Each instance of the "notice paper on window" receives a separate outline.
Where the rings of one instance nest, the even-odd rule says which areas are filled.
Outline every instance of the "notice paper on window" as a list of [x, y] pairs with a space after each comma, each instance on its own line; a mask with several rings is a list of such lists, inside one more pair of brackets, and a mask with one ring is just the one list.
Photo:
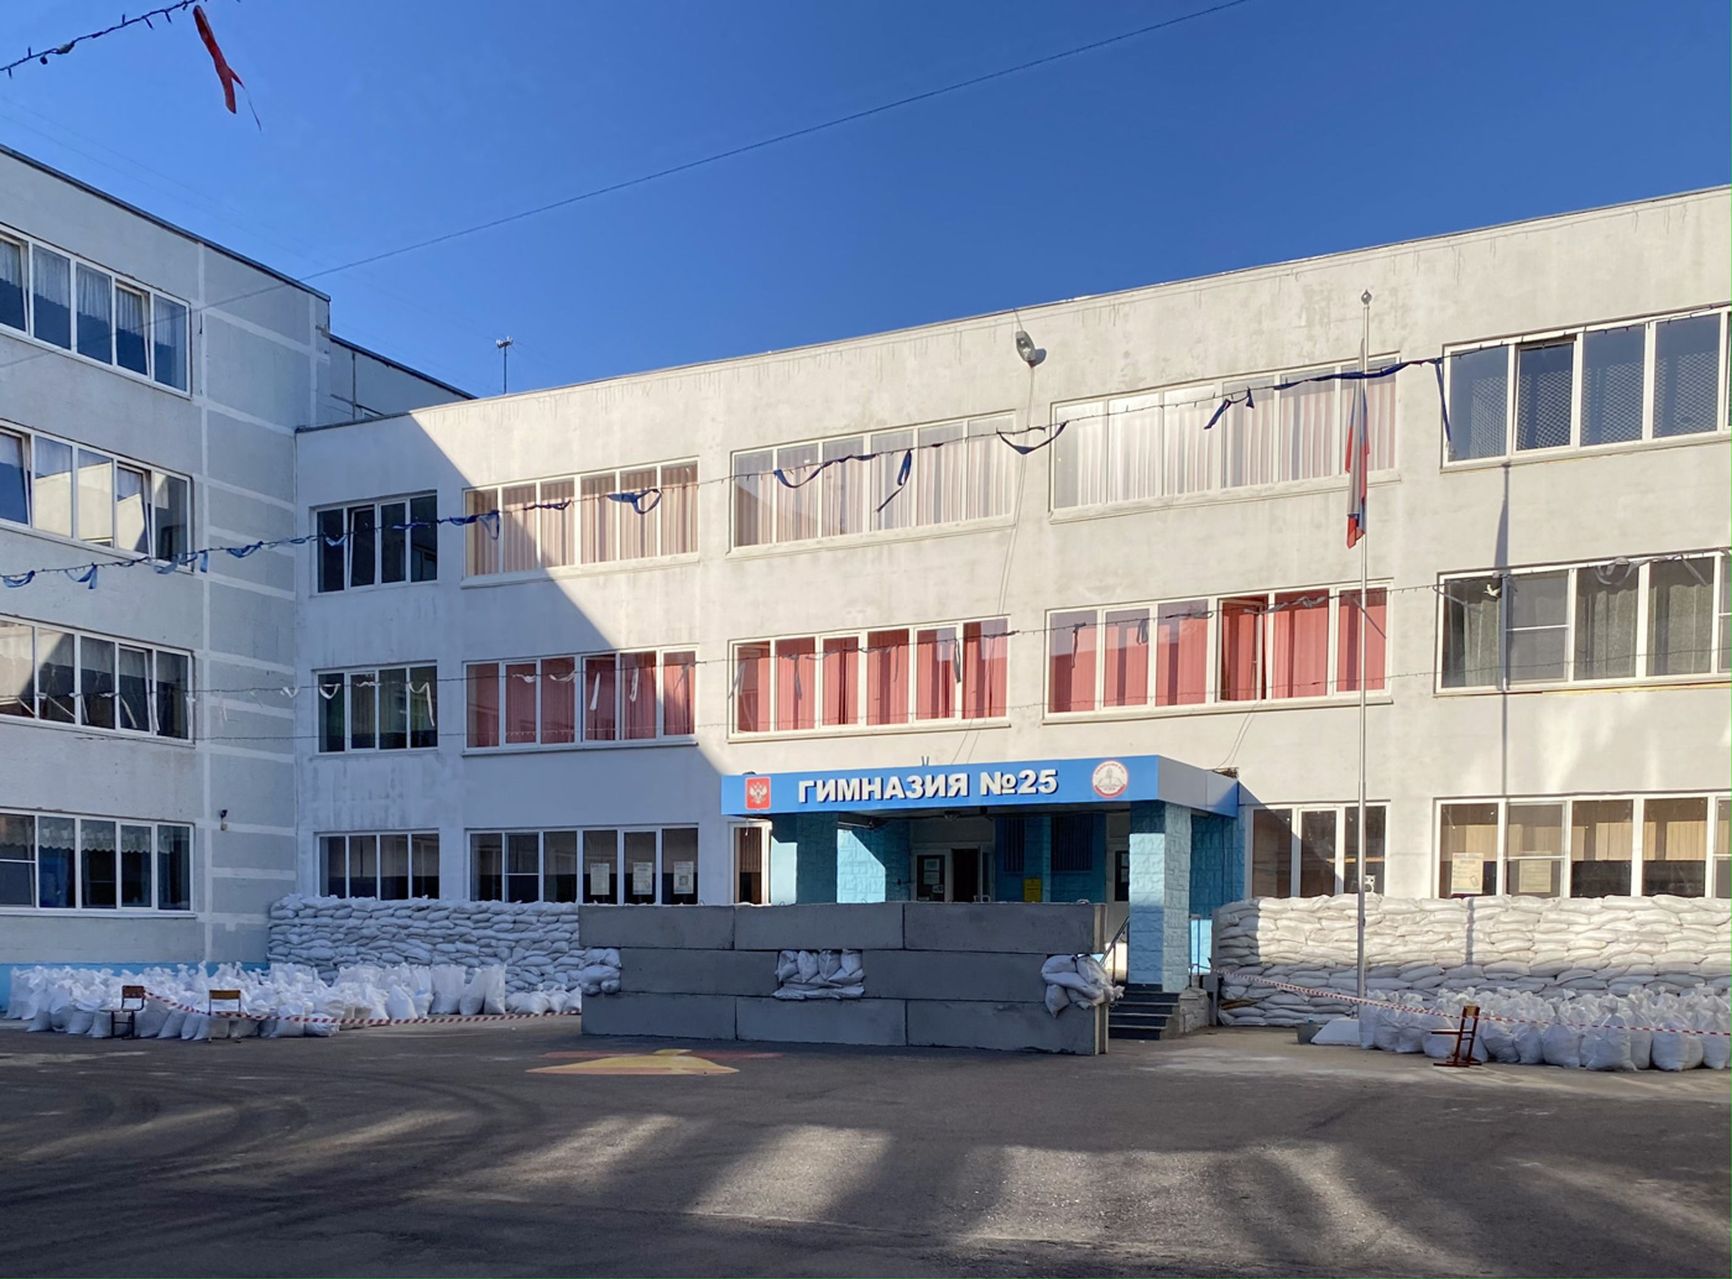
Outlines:
[[674, 863], [673, 872], [673, 890], [676, 894], [685, 895], [693, 893], [695, 889], [695, 863], [690, 861], [679, 861]]
[[632, 865], [632, 895], [637, 896], [648, 896], [654, 894], [654, 863], [647, 861], [634, 861]]
[[1478, 894], [1483, 892], [1484, 862], [1478, 853], [1469, 855], [1452, 857], [1449, 889], [1452, 894]]
[[594, 862], [589, 866], [590, 896], [598, 898], [606, 898], [611, 896], [611, 866], [605, 862]]

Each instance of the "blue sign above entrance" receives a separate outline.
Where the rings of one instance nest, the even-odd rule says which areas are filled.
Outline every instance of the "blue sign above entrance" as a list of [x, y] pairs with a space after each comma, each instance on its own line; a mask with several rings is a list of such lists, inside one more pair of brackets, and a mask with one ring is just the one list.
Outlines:
[[795, 813], [925, 810], [1011, 806], [1102, 804], [1163, 801], [1230, 816], [1237, 812], [1237, 783], [1231, 778], [1158, 756], [1120, 756], [960, 765], [735, 775], [722, 778], [722, 810], [725, 815], [745, 817]]

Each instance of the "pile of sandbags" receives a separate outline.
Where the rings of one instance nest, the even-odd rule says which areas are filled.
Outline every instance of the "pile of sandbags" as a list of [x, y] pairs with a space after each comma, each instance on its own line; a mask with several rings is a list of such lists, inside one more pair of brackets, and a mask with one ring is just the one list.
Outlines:
[[776, 964], [777, 987], [773, 997], [789, 1000], [825, 999], [852, 999], [863, 997], [865, 977], [861, 952], [856, 950], [784, 950], [779, 952]]
[[1088, 1008], [1115, 1001], [1123, 995], [1122, 988], [1113, 985], [1103, 965], [1089, 954], [1076, 955], [1051, 955], [1043, 962], [1041, 973], [1045, 986], [1044, 1003], [1050, 1014], [1056, 1017], [1069, 1006]]
[[304, 964], [329, 977], [342, 967], [368, 964], [383, 966], [453, 964], [472, 968], [499, 963], [506, 967], [510, 992], [575, 988], [578, 971], [587, 963], [579, 945], [578, 906], [574, 903], [524, 903], [435, 899], [389, 900], [291, 895], [276, 902], [270, 909], [268, 957], [273, 962]]
[[[345, 1024], [416, 1020], [430, 1015], [577, 1012], [583, 987], [549, 987], [508, 997], [508, 973], [502, 965], [483, 965], [472, 971], [458, 965], [357, 965], [340, 968], [329, 983], [308, 966], [277, 963], [262, 971], [225, 963], [208, 974], [202, 967], [151, 968], [136, 972], [42, 967], [15, 971], [8, 1015], [28, 1022], [27, 1029], [106, 1037], [114, 1033], [124, 986], [143, 986], [150, 994], [142, 1009], [131, 1014], [138, 1037], [201, 1039], [210, 1038], [328, 1036]], [[618, 952], [597, 952], [593, 990], [618, 984]], [[239, 990], [238, 1006], [226, 1000], [212, 1001], [212, 990]]]
[[[1490, 990], [1545, 996], [1684, 992], [1697, 989], [1725, 992], [1732, 983], [1732, 908], [1726, 900], [1672, 897], [1406, 899], [1367, 895], [1367, 992], [1378, 999], [1401, 993]], [[1345, 896], [1231, 902], [1214, 915], [1212, 969], [1220, 975], [1220, 1021], [1230, 1025], [1294, 1025], [1352, 1011], [1344, 998], [1274, 989], [1250, 980], [1259, 977], [1346, 996], [1356, 991], [1356, 900]]]
[[1477, 1003], [1481, 1015], [1473, 1053], [1476, 1060], [1609, 1071], [1727, 1069], [1732, 1050], [1728, 995], [1699, 989], [1675, 993], [1642, 991], [1625, 995], [1560, 993], [1549, 997], [1496, 990], [1452, 992], [1429, 1000], [1407, 995], [1387, 1002], [1395, 1006], [1361, 1007], [1357, 1020], [1343, 1018], [1325, 1027], [1311, 1042], [1322, 1045], [1346, 1043], [1400, 1053], [1423, 1053], [1440, 1060], [1455, 1050], [1462, 1006]]

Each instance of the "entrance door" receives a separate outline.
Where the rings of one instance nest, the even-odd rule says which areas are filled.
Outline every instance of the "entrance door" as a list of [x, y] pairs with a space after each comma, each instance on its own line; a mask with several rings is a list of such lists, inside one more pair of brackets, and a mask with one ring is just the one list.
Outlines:
[[951, 900], [961, 902], [981, 901], [987, 899], [986, 866], [982, 851], [977, 848], [956, 848], [951, 850], [952, 882]]
[[948, 855], [944, 853], [922, 853], [915, 858], [915, 901], [949, 901], [949, 880]]

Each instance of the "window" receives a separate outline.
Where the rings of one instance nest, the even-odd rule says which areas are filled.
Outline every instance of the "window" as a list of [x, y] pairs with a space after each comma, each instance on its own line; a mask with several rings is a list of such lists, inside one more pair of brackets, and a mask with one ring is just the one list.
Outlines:
[[[1306, 590], [1052, 613], [1048, 625], [1048, 714], [1140, 710], [1207, 704], [1326, 698], [1357, 691], [1358, 591], [1319, 586]], [[1387, 587], [1372, 589], [1366, 620], [1366, 670], [1369, 689], [1384, 689], [1387, 636]], [[1102, 661], [1095, 661], [1096, 635], [1104, 636]]]
[[643, 741], [691, 737], [695, 731], [695, 652], [686, 649], [529, 658], [514, 661], [471, 663], [466, 666], [466, 742], [468, 749], [523, 748]]
[[27, 258], [24, 244], [8, 238], [0, 238], [0, 325], [21, 331], [26, 328]]
[[806, 732], [821, 729], [894, 726], [912, 723], [947, 723], [1001, 719], [1005, 715], [1009, 628], [1005, 618], [818, 636], [802, 636], [740, 642], [733, 646], [733, 731], [741, 734]]
[[185, 825], [44, 814], [0, 812], [0, 907], [144, 911], [190, 911], [192, 829]]
[[314, 512], [314, 530], [318, 534], [317, 591], [327, 593], [375, 585], [430, 581], [437, 579], [437, 496], [430, 493]]
[[42, 343], [185, 392], [186, 388], [187, 310], [185, 304], [140, 285], [120, 280], [108, 270], [11, 233], [0, 233], [0, 326], [27, 333]]
[[483, 521], [469, 527], [466, 567], [468, 576], [523, 573], [565, 566], [619, 563], [632, 560], [693, 554], [697, 548], [697, 463], [688, 461], [468, 490], [465, 494], [465, 514], [500, 513], [497, 534]]
[[1499, 893], [1578, 898], [1664, 894], [1699, 897], [1724, 894], [1726, 796], [1682, 795], [1551, 797], [1446, 802], [1440, 805], [1440, 892], [1448, 897]]
[[[1184, 386], [1056, 406], [1053, 420], [1069, 423], [1052, 446], [1052, 496], [1054, 510], [1106, 505], [1274, 483], [1290, 483], [1341, 476], [1345, 448], [1345, 421], [1353, 391], [1342, 382], [1304, 380], [1356, 369], [1357, 365], [1333, 365], [1224, 382]], [[1394, 465], [1394, 389], [1392, 379], [1366, 383], [1373, 470]], [[1223, 397], [1248, 391], [1252, 398], [1234, 404], [1211, 429], [1207, 425]], [[1297, 383], [1277, 392], [1275, 383]]]
[[[1008, 414], [875, 433], [798, 442], [733, 454], [733, 544], [736, 548], [807, 541], [817, 538], [941, 525], [1006, 516], [1011, 509], [1014, 456], [997, 436], [1015, 422]], [[899, 491], [897, 479], [912, 449], [908, 483]]]
[[170, 561], [188, 550], [189, 481], [136, 462], [113, 457], [19, 427], [0, 425], [0, 520], [21, 524], [61, 537], [72, 537], [119, 552]]
[[[1249, 843], [1251, 893], [1255, 897], [1310, 897], [1357, 891], [1357, 803], [1342, 804], [1262, 807], [1252, 810]], [[1365, 853], [1368, 892], [1379, 892], [1383, 882], [1384, 838], [1387, 816], [1387, 805], [1376, 803], [1366, 805], [1368, 839]]]
[[655, 829], [612, 829], [476, 832], [470, 834], [472, 895], [477, 900], [576, 902], [594, 903], [691, 904], [697, 903], [698, 837], [696, 827], [671, 827]]
[[0, 716], [79, 726], [90, 729], [185, 739], [189, 734], [190, 656], [92, 635], [54, 630], [17, 619], [0, 618]]
[[1732, 895], [1732, 820], [1732, 799], [1721, 797], [1714, 800], [1715, 812], [1713, 855], [1713, 895], [1722, 901]]
[[319, 752], [430, 749], [438, 745], [437, 717], [438, 683], [436, 666], [425, 664], [317, 674], [316, 683], [319, 699]]
[[[1454, 462], [1500, 458], [1512, 453], [1596, 447], [1724, 431], [1722, 412], [1727, 311], [1719, 310], [1519, 339], [1450, 353], [1446, 360], [1450, 427], [1445, 461]], [[1652, 395], [1644, 396], [1647, 379], [1652, 378]]]
[[1724, 603], [1729, 586], [1727, 554], [1701, 553], [1649, 560], [1623, 559], [1555, 569], [1518, 569], [1506, 574], [1453, 577], [1440, 583], [1440, 689], [1552, 686], [1573, 682], [1699, 678], [1728, 670], [1724, 658], [1732, 622]]

